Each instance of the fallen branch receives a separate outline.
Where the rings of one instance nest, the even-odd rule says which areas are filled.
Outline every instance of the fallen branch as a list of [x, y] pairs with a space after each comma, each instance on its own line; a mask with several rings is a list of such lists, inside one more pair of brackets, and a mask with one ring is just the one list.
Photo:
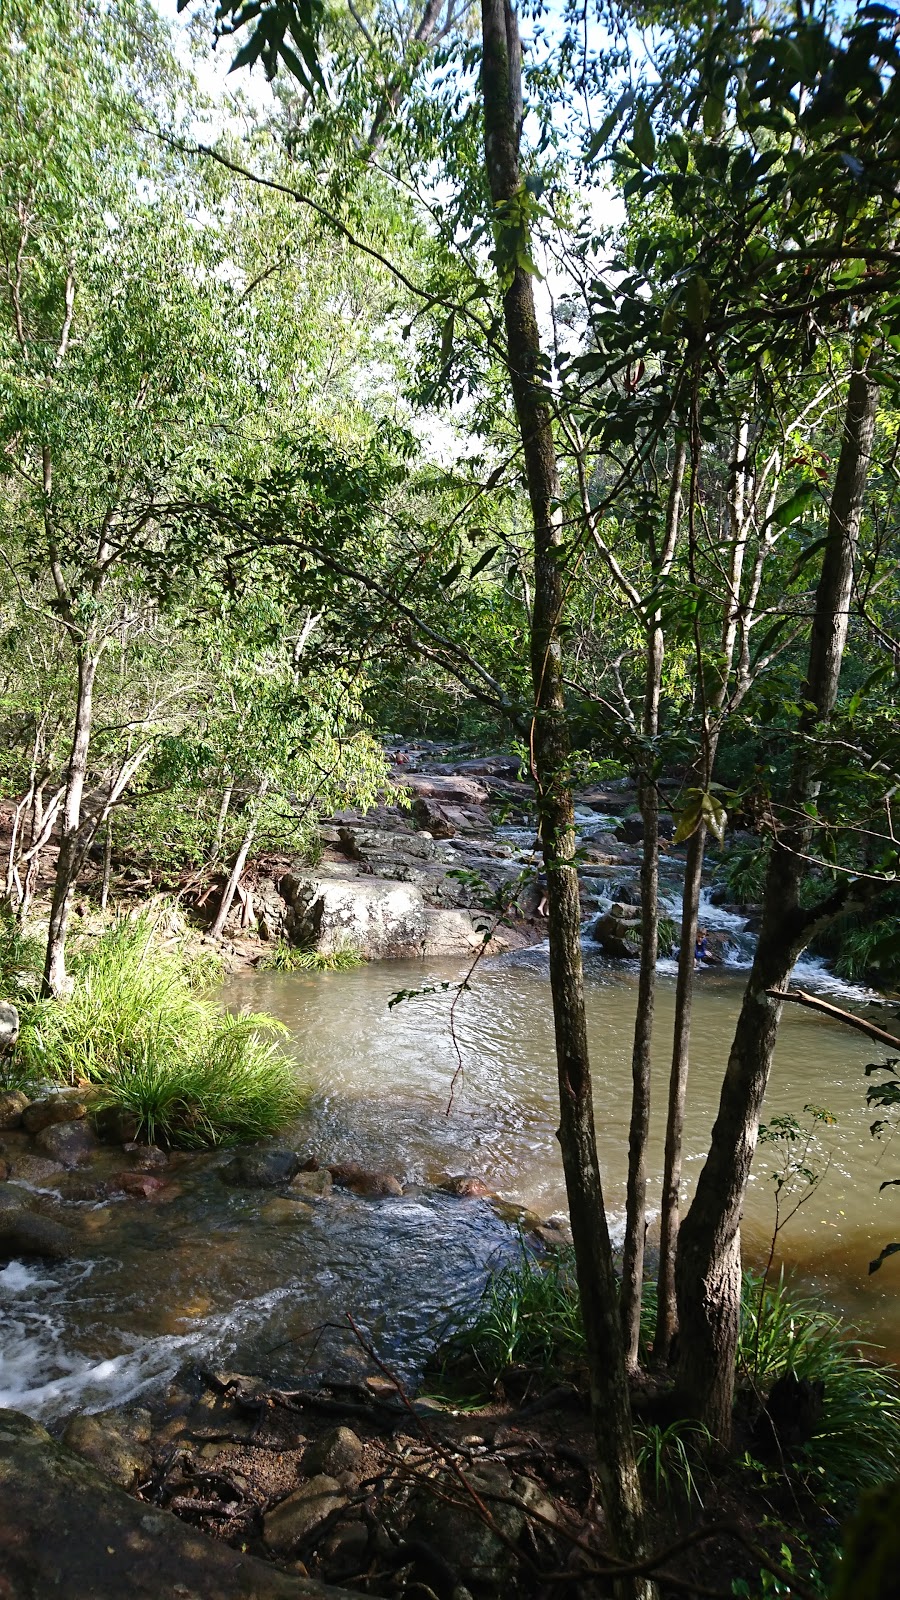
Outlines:
[[806, 992], [797, 990], [781, 991], [777, 989], [769, 989], [765, 992], [771, 997], [779, 1001], [794, 1002], [819, 1012], [835, 1020], [855, 1028], [881, 1043], [895, 1049], [900, 1053], [900, 1039], [865, 1019], [848, 1012]]

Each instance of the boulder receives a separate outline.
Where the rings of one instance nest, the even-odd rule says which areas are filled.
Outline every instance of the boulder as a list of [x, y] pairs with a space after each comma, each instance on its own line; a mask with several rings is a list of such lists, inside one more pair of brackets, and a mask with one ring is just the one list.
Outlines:
[[249, 1149], [238, 1152], [221, 1170], [221, 1176], [227, 1184], [261, 1188], [276, 1187], [291, 1181], [300, 1168], [300, 1157], [292, 1150], [279, 1148], [265, 1149]]
[[16, 1129], [21, 1126], [23, 1113], [29, 1104], [29, 1097], [20, 1090], [10, 1090], [0, 1094], [0, 1133]]
[[52, 1186], [56, 1180], [65, 1170], [61, 1164], [48, 1157], [26, 1151], [15, 1153], [10, 1162], [10, 1175], [17, 1180], [40, 1187]]
[[131, 1157], [133, 1169], [137, 1171], [155, 1172], [168, 1166], [169, 1158], [163, 1150], [152, 1144], [148, 1145], [131, 1141], [124, 1144], [124, 1151]]
[[[482, 1519], [475, 1508], [449, 1502], [458, 1498], [458, 1485], [447, 1473], [436, 1478], [434, 1487], [447, 1498], [439, 1498], [424, 1485], [415, 1489], [411, 1498], [412, 1514], [408, 1535], [428, 1544], [465, 1578], [484, 1584], [501, 1583], [508, 1578], [513, 1558], [507, 1544]], [[520, 1492], [528, 1480], [516, 1478], [501, 1464], [485, 1463], [467, 1471], [468, 1482], [490, 1512], [499, 1531], [513, 1544], [522, 1536], [525, 1524], [525, 1495]]]
[[146, 1448], [151, 1432], [150, 1412], [136, 1407], [133, 1412], [110, 1411], [93, 1415], [77, 1415], [70, 1419], [62, 1435], [63, 1444], [113, 1482], [127, 1489], [146, 1471], [151, 1459]]
[[289, 1224], [307, 1220], [312, 1216], [312, 1210], [308, 1203], [300, 1198], [290, 1198], [278, 1196], [272, 1199], [262, 1206], [260, 1213], [261, 1219], [268, 1222]]
[[304, 1459], [304, 1471], [313, 1476], [324, 1474], [336, 1477], [344, 1472], [359, 1476], [362, 1467], [364, 1450], [362, 1442], [353, 1430], [345, 1426], [338, 1426], [324, 1435], [309, 1446]]
[[441, 1191], [462, 1198], [484, 1198], [489, 1196], [492, 1192], [480, 1178], [472, 1175], [449, 1176], [440, 1181], [437, 1186]]
[[347, 1497], [334, 1477], [324, 1474], [320, 1474], [313, 1477], [298, 1490], [279, 1504], [263, 1518], [263, 1538], [267, 1547], [278, 1555], [287, 1556], [333, 1512], [347, 1504]]
[[33, 1257], [54, 1260], [65, 1260], [77, 1253], [74, 1236], [66, 1227], [49, 1218], [20, 1205], [0, 1210], [0, 1261]]
[[0, 1004], [0, 1053], [10, 1050], [15, 1044], [19, 1035], [19, 1016], [17, 1008], [10, 1001], [2, 1000]]
[[34, 1135], [55, 1124], [80, 1121], [86, 1116], [87, 1108], [85, 1102], [73, 1095], [58, 1094], [34, 1101], [22, 1112], [22, 1124], [28, 1133]]
[[618, 959], [636, 959], [640, 954], [640, 922], [623, 916], [625, 909], [622, 905], [615, 905], [606, 913], [597, 919], [591, 931], [592, 938], [600, 944], [605, 954]]
[[113, 1175], [107, 1182], [107, 1192], [111, 1194], [123, 1194], [136, 1198], [150, 1199], [166, 1186], [166, 1180], [153, 1173], [129, 1170]]
[[313, 1171], [301, 1170], [291, 1180], [290, 1188], [304, 1198], [319, 1199], [327, 1197], [332, 1191], [333, 1183], [331, 1172], [327, 1168]]
[[285, 935], [298, 944], [314, 945], [325, 953], [351, 948], [368, 960], [430, 957], [471, 953], [481, 945], [484, 916], [463, 908], [448, 909], [427, 905], [422, 884], [372, 876], [331, 878], [317, 875], [286, 873], [279, 881], [279, 889], [288, 907], [285, 917]]
[[83, 1459], [53, 1439], [39, 1424], [17, 1412], [0, 1410], [0, 1593], [12, 1600], [178, 1600], [355, 1600], [349, 1593], [301, 1576], [289, 1575], [186, 1524], [172, 1514], [132, 1498]]
[[71, 1168], [89, 1162], [99, 1149], [99, 1141], [86, 1121], [78, 1120], [69, 1122], [57, 1122], [43, 1128], [35, 1135], [34, 1144], [39, 1152], [67, 1168]]
[[348, 1188], [357, 1195], [369, 1198], [377, 1198], [403, 1195], [402, 1183], [393, 1175], [383, 1170], [366, 1170], [358, 1164], [352, 1162], [330, 1168], [332, 1180], [338, 1186]]
[[409, 774], [404, 777], [404, 786], [411, 790], [419, 798], [437, 801], [445, 805], [460, 806], [483, 806], [490, 800], [490, 791], [474, 777], [457, 774]]
[[104, 1142], [125, 1145], [135, 1141], [140, 1130], [139, 1119], [134, 1113], [118, 1105], [105, 1105], [92, 1112], [92, 1121], [99, 1136]]

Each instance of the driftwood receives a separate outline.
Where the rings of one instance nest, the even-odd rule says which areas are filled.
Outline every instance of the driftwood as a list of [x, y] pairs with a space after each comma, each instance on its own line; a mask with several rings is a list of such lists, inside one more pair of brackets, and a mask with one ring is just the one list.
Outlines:
[[900, 1052], [900, 1039], [865, 1019], [848, 1012], [804, 991], [770, 989], [766, 991], [769, 996], [780, 1001], [794, 1002], [819, 1012], [835, 1020], [855, 1028], [881, 1043]]

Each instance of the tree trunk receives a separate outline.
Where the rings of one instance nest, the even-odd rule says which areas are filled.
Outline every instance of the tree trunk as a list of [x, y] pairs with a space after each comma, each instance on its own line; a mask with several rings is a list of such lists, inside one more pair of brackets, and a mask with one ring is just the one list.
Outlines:
[[688, 841], [682, 904], [682, 913], [667, 1117], [661, 1206], [657, 1314], [654, 1342], [654, 1360], [658, 1365], [668, 1362], [677, 1325], [675, 1289], [675, 1250], [678, 1233], [684, 1121], [687, 1092], [695, 955], [706, 831], [702, 822]]
[[213, 842], [212, 860], [216, 862], [220, 853], [225, 831], [226, 822], [233, 792], [233, 782], [229, 779], [223, 789], [216, 825]]
[[811, 734], [830, 718], [835, 705], [848, 624], [855, 552], [874, 435], [877, 392], [863, 365], [856, 365], [850, 379], [841, 449], [833, 489], [825, 547], [815, 602], [806, 682], [799, 698], [804, 707], [797, 725], [796, 753], [785, 805], [788, 826], [773, 839], [765, 889], [759, 941], [730, 1052], [708, 1156], [679, 1239], [676, 1273], [680, 1327], [678, 1381], [690, 1408], [724, 1444], [730, 1439], [740, 1291], [740, 1221], [782, 1008], [776, 992], [785, 989], [794, 963], [818, 918], [800, 907], [799, 894], [813, 824], [794, 821], [816, 802], [820, 786]]
[[59, 851], [52, 899], [42, 992], [43, 996], [60, 995], [66, 990], [65, 943], [70, 911], [81, 863], [79, 830], [93, 714], [93, 690], [99, 658], [94, 654], [78, 651], [78, 686], [72, 749], [68, 766]]
[[251, 847], [255, 837], [259, 816], [258, 802], [263, 799], [268, 789], [269, 779], [266, 775], [260, 782], [241, 844], [239, 848], [214, 921], [209, 931], [209, 937], [216, 938], [221, 937]]
[[[646, 1226], [646, 1147], [649, 1134], [652, 1060], [651, 1055], [658, 951], [659, 797], [656, 784], [654, 743], [659, 731], [659, 706], [665, 643], [658, 609], [648, 629], [642, 730], [646, 746], [644, 770], [639, 774], [638, 795], [643, 827], [641, 878], [641, 959], [632, 1058], [632, 1098], [621, 1294], [621, 1313], [626, 1364], [632, 1372], [638, 1367]], [[667, 509], [665, 542], [656, 570], [657, 578], [666, 577], [671, 569], [677, 539], [686, 452], [684, 442], [677, 446]]]
[[[592, 1409], [604, 1506], [614, 1553], [629, 1561], [642, 1552], [642, 1503], [636, 1463], [615, 1274], [597, 1156], [584, 1001], [573, 807], [568, 774], [569, 753], [559, 632], [564, 602], [558, 476], [550, 410], [541, 385], [542, 354], [530, 276], [515, 262], [523, 243], [521, 220], [513, 220], [520, 187], [518, 152], [521, 121], [521, 54], [516, 21], [508, 0], [482, 0], [483, 46], [482, 84], [487, 174], [495, 207], [499, 259], [507, 262], [503, 303], [510, 380], [520, 433], [534, 529], [535, 572], [531, 651], [534, 703], [532, 759], [548, 888], [550, 969], [560, 1101], [559, 1130], [588, 1354]], [[622, 1583], [623, 1594], [647, 1596], [653, 1587], [640, 1577]]]
[[112, 829], [111, 819], [108, 818], [105, 827], [103, 868], [102, 873], [100, 901], [100, 912], [105, 912], [108, 901], [111, 875]]

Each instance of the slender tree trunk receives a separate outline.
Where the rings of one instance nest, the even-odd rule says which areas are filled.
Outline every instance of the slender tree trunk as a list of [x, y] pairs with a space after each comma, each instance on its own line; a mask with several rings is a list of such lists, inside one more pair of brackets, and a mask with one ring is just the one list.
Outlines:
[[251, 847], [255, 836], [259, 818], [259, 803], [264, 797], [270, 783], [266, 775], [259, 784], [246, 829], [239, 848], [214, 921], [209, 931], [209, 937], [216, 938], [221, 937]]
[[221, 850], [227, 818], [233, 791], [233, 781], [229, 779], [223, 789], [216, 825], [213, 842], [213, 861], [217, 860]]
[[672, 1055], [669, 1088], [661, 1208], [657, 1314], [654, 1342], [654, 1360], [658, 1365], [668, 1362], [677, 1325], [674, 1274], [683, 1150], [683, 1134], [687, 1091], [695, 957], [706, 831], [702, 822], [688, 841], [683, 893]]
[[105, 827], [103, 868], [102, 873], [100, 901], [100, 912], [105, 912], [108, 901], [111, 873], [112, 837], [112, 820], [108, 818]]
[[[534, 530], [535, 575], [531, 651], [535, 704], [532, 758], [548, 887], [550, 966], [560, 1101], [559, 1130], [588, 1353], [592, 1409], [604, 1506], [615, 1553], [630, 1560], [642, 1551], [642, 1501], [636, 1463], [614, 1267], [598, 1163], [587, 1040], [580, 939], [580, 913], [560, 637], [564, 598], [561, 560], [560, 491], [550, 410], [541, 386], [542, 354], [530, 276], [510, 261], [503, 300], [510, 380], [521, 438]], [[482, 84], [487, 174], [497, 217], [500, 260], [521, 241], [521, 225], [507, 219], [520, 190], [518, 151], [521, 120], [521, 53], [515, 16], [507, 0], [482, 0], [483, 46]], [[644, 1578], [623, 1582], [622, 1593], [645, 1596], [653, 1591]]]
[[[657, 609], [648, 628], [642, 732], [646, 743], [645, 768], [639, 775], [638, 794], [643, 827], [641, 878], [641, 958], [632, 1060], [632, 1099], [621, 1295], [621, 1312], [626, 1365], [633, 1372], [638, 1366], [646, 1226], [646, 1148], [649, 1135], [652, 1061], [651, 1056], [658, 952], [659, 824], [659, 796], [656, 782], [654, 742], [658, 734], [664, 646], [661, 616]], [[682, 441], [677, 447], [668, 501], [665, 538], [656, 577], [668, 576], [676, 547], [687, 448]]]
[[62, 815], [60, 843], [51, 909], [42, 991], [45, 996], [62, 994], [66, 989], [65, 945], [69, 916], [81, 862], [79, 830], [93, 715], [93, 692], [99, 657], [89, 652], [78, 651], [78, 684], [72, 749], [68, 766], [66, 789]]
[[817, 727], [829, 721], [835, 705], [848, 625], [855, 553], [874, 436], [877, 392], [863, 365], [857, 365], [850, 378], [842, 444], [834, 483], [826, 542], [816, 595], [806, 683], [799, 698], [805, 707], [798, 724], [795, 761], [786, 801], [787, 828], [774, 836], [767, 875], [760, 935], [725, 1074], [708, 1156], [679, 1239], [676, 1275], [680, 1328], [678, 1380], [689, 1406], [724, 1444], [730, 1439], [740, 1294], [740, 1222], [782, 1008], [780, 1000], [768, 991], [785, 989], [796, 958], [807, 942], [817, 917], [801, 908], [798, 898], [813, 824], [796, 821], [817, 798], [820, 787], [813, 736]]

